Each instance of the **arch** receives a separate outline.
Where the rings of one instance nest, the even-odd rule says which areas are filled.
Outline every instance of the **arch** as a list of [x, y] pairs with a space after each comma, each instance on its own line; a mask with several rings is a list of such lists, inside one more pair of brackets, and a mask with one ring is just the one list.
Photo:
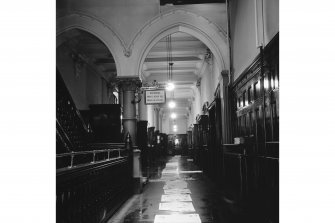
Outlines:
[[124, 45], [122, 41], [115, 32], [111, 29], [104, 23], [97, 19], [91, 16], [83, 14], [77, 13], [72, 14], [68, 15], [58, 18], [57, 19], [56, 29], [57, 41], [56, 45], [57, 47], [62, 44], [66, 40], [61, 38], [62, 34], [68, 31], [73, 29], [77, 29], [85, 31], [93, 35], [103, 42], [113, 56], [116, 66], [117, 73], [122, 73], [122, 67], [120, 63], [121, 57], [124, 53]]
[[196, 14], [183, 10], [176, 10], [165, 13], [147, 24], [137, 35], [133, 43], [133, 54], [137, 56], [136, 67], [136, 73], [142, 78], [141, 72], [144, 61], [151, 48], [160, 40], [167, 35], [177, 32], [183, 32], [191, 35], [197, 38], [205, 44], [212, 52], [218, 63], [220, 70], [222, 70], [228, 67], [229, 63], [228, 47], [225, 33], [221, 30], [213, 23], [206, 19]]

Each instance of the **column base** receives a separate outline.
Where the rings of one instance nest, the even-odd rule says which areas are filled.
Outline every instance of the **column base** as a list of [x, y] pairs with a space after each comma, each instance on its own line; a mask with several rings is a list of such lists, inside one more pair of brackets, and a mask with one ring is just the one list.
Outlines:
[[142, 178], [140, 177], [135, 177], [137, 178], [133, 178], [133, 190], [134, 194], [141, 194], [142, 192], [143, 186], [142, 182]]

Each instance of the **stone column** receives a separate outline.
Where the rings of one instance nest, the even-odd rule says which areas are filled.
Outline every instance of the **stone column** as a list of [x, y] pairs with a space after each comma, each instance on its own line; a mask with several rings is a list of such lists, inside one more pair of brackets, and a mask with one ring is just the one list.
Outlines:
[[122, 120], [123, 128], [126, 136], [129, 131], [133, 145], [137, 145], [136, 142], [136, 127], [137, 123], [136, 114], [135, 95], [136, 89], [140, 87], [141, 85], [139, 78], [135, 77], [118, 77], [118, 80], [119, 88], [122, 93], [122, 106], [123, 104], [122, 110], [123, 112], [122, 117]]
[[142, 92], [141, 95], [141, 99], [138, 106], [139, 106], [139, 121], [148, 121], [148, 109], [146, 104], [145, 103], [144, 92]]
[[232, 132], [231, 111], [231, 105], [232, 107], [230, 100], [229, 79], [229, 71], [225, 70], [221, 72], [220, 89], [221, 108], [222, 120], [222, 140], [223, 144], [227, 144], [232, 143]]
[[147, 118], [149, 126], [150, 127], [154, 127], [154, 110], [153, 105], [147, 105]]
[[155, 107], [154, 110], [155, 117], [154, 122], [155, 120], [155, 125], [154, 125], [156, 130], [159, 130], [159, 109], [160, 111], [159, 107]]
[[163, 115], [160, 111], [159, 116], [159, 126], [160, 128], [159, 129], [162, 134], [163, 126]]
[[133, 188], [134, 193], [138, 194], [141, 193], [142, 187], [141, 158], [140, 160], [141, 155], [141, 151], [137, 147], [137, 130], [136, 107], [136, 103], [135, 92], [141, 85], [139, 78], [135, 77], [120, 77], [117, 79], [119, 86], [119, 88], [122, 93], [123, 105], [123, 117], [122, 121], [124, 131], [129, 145], [129, 135], [132, 143], [130, 148], [131, 150], [130, 156], [131, 158], [130, 160], [132, 164]]

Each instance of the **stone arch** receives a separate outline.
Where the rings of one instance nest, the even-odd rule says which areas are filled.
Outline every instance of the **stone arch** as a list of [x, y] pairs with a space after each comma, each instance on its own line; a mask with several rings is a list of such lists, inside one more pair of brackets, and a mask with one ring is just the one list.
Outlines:
[[95, 18], [84, 14], [75, 13], [58, 18], [57, 19], [56, 29], [57, 41], [56, 45], [57, 47], [65, 41], [65, 40], [61, 38], [62, 34], [70, 30], [75, 29], [79, 29], [87, 32], [93, 35], [103, 42], [110, 52], [115, 60], [117, 73], [122, 73], [122, 67], [120, 63], [121, 58], [119, 57], [123, 56], [125, 49], [124, 45], [122, 41], [115, 32], [111, 29], [104, 23]]
[[221, 30], [213, 23], [206, 19], [198, 15], [182, 10], [176, 10], [162, 15], [147, 24], [147, 26], [142, 29], [136, 37], [133, 43], [133, 55], [137, 57], [135, 74], [136, 73], [141, 77], [142, 66], [147, 55], [150, 50], [159, 40], [168, 35], [177, 32], [184, 32], [197, 38], [205, 44], [212, 52], [218, 63], [220, 70], [227, 69], [229, 64], [229, 60], [228, 47], [225, 33]]

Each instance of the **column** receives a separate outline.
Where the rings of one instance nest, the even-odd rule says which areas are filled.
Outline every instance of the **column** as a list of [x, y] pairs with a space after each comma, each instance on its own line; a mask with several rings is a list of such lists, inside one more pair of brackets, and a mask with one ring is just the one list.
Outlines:
[[122, 92], [122, 106], [123, 104], [122, 110], [123, 112], [122, 117], [122, 119], [123, 128], [126, 136], [129, 131], [133, 145], [137, 145], [136, 136], [136, 129], [137, 121], [136, 116], [135, 95], [136, 89], [140, 87], [141, 83], [138, 77], [118, 77], [117, 79], [119, 86], [120, 92]]
[[231, 113], [231, 105], [232, 107], [230, 100], [229, 79], [229, 71], [225, 70], [221, 72], [220, 89], [221, 108], [222, 120], [222, 140], [223, 144], [233, 143], [232, 142], [232, 134]]
[[139, 106], [139, 121], [148, 121], [148, 109], [146, 104], [145, 103], [144, 92], [142, 92], [141, 95], [141, 99], [138, 106]]
[[150, 127], [154, 127], [154, 110], [153, 105], [147, 105], [147, 114], [148, 126]]
[[162, 134], [163, 131], [163, 115], [160, 111], [159, 116], [159, 129]]
[[131, 138], [132, 144], [131, 150], [130, 157], [132, 164], [133, 190], [133, 192], [137, 194], [141, 193], [142, 187], [141, 158], [140, 160], [141, 152], [137, 147], [137, 129], [136, 108], [136, 104], [135, 92], [141, 85], [139, 78], [135, 77], [118, 77], [117, 81], [119, 85], [119, 88], [122, 93], [123, 103], [123, 117], [122, 122], [125, 134], [126, 136], [129, 132]]
[[154, 118], [155, 124], [155, 130], [159, 130], [159, 109], [160, 111], [159, 107], [155, 107], [154, 110], [155, 120]]

